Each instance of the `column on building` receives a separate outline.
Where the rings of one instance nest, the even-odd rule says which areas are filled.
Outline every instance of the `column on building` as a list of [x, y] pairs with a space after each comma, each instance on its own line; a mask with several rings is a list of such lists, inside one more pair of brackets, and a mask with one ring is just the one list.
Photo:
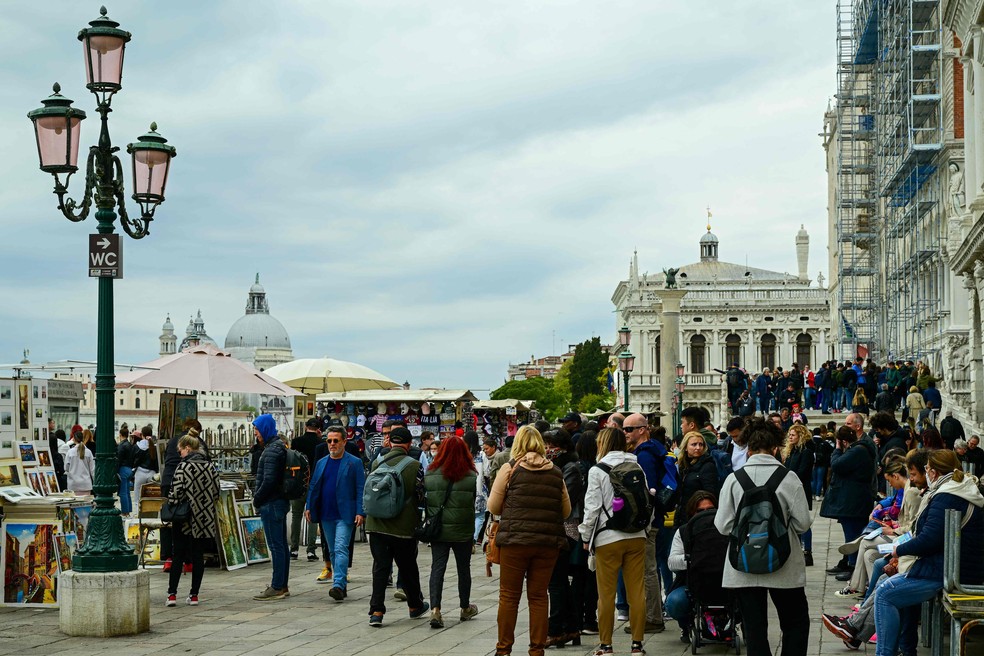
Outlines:
[[980, 422], [984, 415], [984, 411], [982, 407], [984, 392], [984, 367], [982, 361], [982, 312], [980, 303], [984, 286], [984, 279], [969, 274], [964, 281], [964, 286], [968, 293], [969, 331], [968, 340], [971, 366], [970, 367], [971, 392], [970, 399], [971, 406], [970, 410], [974, 420]]
[[[651, 374], [655, 372], [655, 364], [650, 362], [649, 355], [649, 346], [648, 339], [649, 331], [640, 328], [638, 332], [637, 341], [632, 343], [638, 344], [637, 351], [633, 351], [637, 358], [634, 369], [635, 376], [636, 380], [632, 381], [632, 384], [640, 384], [645, 385], [650, 384], [651, 378], [647, 380], [646, 374], [648, 365]], [[630, 345], [630, 352], [632, 348]]]
[[713, 373], [714, 368], [723, 369], [729, 365], [725, 365], [723, 368], [721, 364], [724, 360], [724, 351], [725, 345], [722, 339], [722, 330], [716, 328], [711, 331], [712, 339], [712, 345], [708, 350], [708, 359], [705, 373]]
[[965, 160], [964, 165], [966, 203], [968, 207], [977, 198], [977, 172], [975, 151], [976, 147], [976, 141], [975, 128], [973, 122], [975, 100], [973, 90], [973, 63], [971, 57], [960, 57], [959, 59], [963, 67], [964, 91], [963, 95]]
[[984, 177], [984, 144], [981, 140], [981, 127], [984, 123], [984, 102], [978, 102], [978, 97], [984, 101], [984, 67], [981, 62], [984, 51], [984, 40], [980, 27], [975, 27], [973, 31], [974, 53], [971, 64], [973, 73], [973, 113], [965, 116], [965, 124], [972, 116], [973, 149], [975, 168], [975, 182], [974, 191], [975, 197], [982, 197], [980, 185]]

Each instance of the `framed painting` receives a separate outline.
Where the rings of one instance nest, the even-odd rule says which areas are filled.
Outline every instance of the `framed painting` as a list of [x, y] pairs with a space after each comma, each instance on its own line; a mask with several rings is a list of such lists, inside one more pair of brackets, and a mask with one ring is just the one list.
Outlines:
[[15, 442], [12, 434], [4, 434], [0, 436], [0, 460], [9, 459], [20, 460], [15, 446]]
[[5, 487], [17, 486], [22, 485], [22, 478], [20, 470], [16, 461], [9, 460], [0, 462], [0, 488]]
[[0, 403], [13, 405], [12, 389], [13, 390], [12, 384], [8, 382], [3, 382], [5, 383], [0, 383]]
[[25, 471], [25, 476], [27, 480], [27, 484], [38, 494], [45, 497], [48, 493], [44, 485], [43, 479], [40, 472], [35, 468]]
[[0, 530], [0, 560], [3, 564], [4, 572], [3, 604], [10, 606], [33, 606], [53, 608], [57, 606], [57, 588], [58, 556], [54, 547], [53, 536], [61, 530], [60, 522], [10, 522], [4, 521]]
[[235, 503], [238, 516], [240, 519], [250, 517], [257, 517], [258, 513], [253, 506], [251, 501], [236, 501]]
[[227, 570], [233, 570], [245, 567], [247, 563], [240, 531], [240, 526], [237, 514], [233, 490], [221, 490], [218, 502], [216, 506], [216, 513], [218, 529], [219, 550]]
[[49, 444], [34, 444], [34, 448], [38, 467], [47, 468], [53, 468], [51, 453]]
[[57, 476], [53, 468], [43, 468], [38, 471], [42, 477], [42, 481], [49, 494], [57, 494], [61, 491], [59, 487]]
[[0, 428], [6, 428], [13, 429], [13, 411], [9, 409], [4, 410], [0, 411]]
[[85, 539], [88, 520], [92, 510], [92, 505], [77, 505], [65, 510], [63, 517], [63, 522], [66, 533], [75, 533], [80, 544], [83, 544]]
[[73, 533], [53, 534], [53, 545], [57, 558], [56, 562], [59, 574], [72, 568], [72, 558], [79, 545], [78, 537]]
[[246, 556], [248, 564], [253, 564], [270, 561], [270, 554], [266, 538], [261, 519], [257, 517], [252, 518], [245, 518], [240, 520], [244, 541], [246, 548]]
[[29, 442], [19, 442], [17, 444], [19, 460], [24, 467], [36, 467], [38, 463], [37, 456], [34, 444]]
[[16, 405], [18, 418], [17, 425], [18, 435], [22, 437], [29, 434], [31, 426], [31, 412], [29, 393], [29, 385], [25, 383], [20, 383], [17, 387], [17, 403]]
[[41, 496], [34, 490], [28, 486], [24, 485], [18, 486], [10, 486], [0, 488], [0, 497], [9, 501], [16, 503], [22, 499], [37, 498]]

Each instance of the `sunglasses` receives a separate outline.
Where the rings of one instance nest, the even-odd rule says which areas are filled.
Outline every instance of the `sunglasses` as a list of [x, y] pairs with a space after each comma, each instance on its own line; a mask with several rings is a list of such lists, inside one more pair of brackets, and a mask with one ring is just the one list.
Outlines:
[[634, 432], [636, 430], [647, 428], [647, 426], [627, 426], [623, 427], [623, 432], [628, 433]]
[[340, 439], [329, 439], [325, 441], [329, 444], [333, 444], [340, 443], [343, 441]]

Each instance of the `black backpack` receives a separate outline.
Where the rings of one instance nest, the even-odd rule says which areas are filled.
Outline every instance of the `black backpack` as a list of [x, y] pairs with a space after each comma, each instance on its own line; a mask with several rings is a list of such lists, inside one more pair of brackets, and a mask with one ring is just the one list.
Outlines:
[[286, 449], [286, 453], [284, 477], [282, 485], [282, 491], [285, 498], [289, 500], [302, 499], [306, 497], [310, 478], [310, 470], [307, 459], [302, 453], [293, 449]]
[[768, 574], [779, 570], [787, 561], [791, 553], [791, 547], [787, 524], [777, 494], [777, 489], [789, 471], [784, 467], [779, 465], [764, 485], [757, 486], [743, 468], [733, 472], [744, 493], [735, 513], [735, 521], [729, 540], [728, 556], [731, 566], [741, 572], [752, 574]]
[[608, 518], [600, 530], [609, 529], [630, 532], [635, 532], [646, 529], [652, 521], [653, 511], [651, 497], [644, 470], [635, 462], [622, 462], [613, 467], [605, 463], [598, 463], [597, 466], [609, 476], [609, 480], [614, 490], [613, 513], [609, 514], [607, 509], [602, 507]]
[[728, 370], [726, 377], [726, 381], [728, 386], [733, 388], [742, 387], [742, 378], [741, 373], [737, 368], [733, 368]]
[[716, 509], [710, 509], [696, 513], [680, 530], [688, 565], [687, 585], [690, 590], [705, 603], [710, 603], [710, 598], [719, 593], [730, 539], [718, 531], [715, 525]]

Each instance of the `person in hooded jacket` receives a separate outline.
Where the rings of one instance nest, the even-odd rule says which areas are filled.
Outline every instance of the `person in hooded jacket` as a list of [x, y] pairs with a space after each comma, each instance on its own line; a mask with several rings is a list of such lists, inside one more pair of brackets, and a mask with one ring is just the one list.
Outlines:
[[716, 496], [720, 488], [716, 464], [708, 451], [705, 441], [700, 433], [688, 432], [683, 438], [678, 465], [679, 469], [679, 481], [678, 488], [679, 498], [674, 517], [674, 527], [678, 528], [687, 523], [689, 517], [686, 511], [686, 504], [695, 492], [702, 490], [710, 492]]
[[[803, 485], [809, 511], [813, 509], [813, 497], [811, 493], [812, 481], [812, 475], [816, 457], [809, 431], [806, 427], [800, 424], [795, 424], [789, 428], [781, 458], [784, 465], [787, 469], [795, 473]], [[808, 529], [801, 536], [805, 566], [813, 566], [812, 547], [812, 529]]]
[[[645, 635], [646, 609], [645, 572], [646, 530], [630, 532], [607, 528], [606, 522], [614, 513], [614, 490], [609, 475], [600, 466], [589, 469], [584, 505], [584, 516], [578, 530], [586, 549], [593, 549], [595, 554], [598, 601], [599, 646], [594, 656], [603, 656], [613, 653], [612, 639], [614, 628], [615, 600], [618, 575], [621, 568], [629, 605], [629, 617], [632, 636], [631, 653], [638, 656], [646, 653], [641, 646]], [[609, 427], [600, 432], [597, 441], [598, 464], [613, 468], [624, 463], [638, 464], [636, 456], [626, 452], [627, 443], [624, 431]], [[703, 438], [697, 433], [699, 440], [703, 444]]]
[[252, 421], [255, 438], [263, 443], [263, 449], [258, 462], [253, 499], [253, 504], [260, 515], [270, 552], [272, 567], [272, 577], [270, 585], [261, 593], [252, 598], [258, 601], [274, 601], [290, 596], [288, 585], [290, 559], [287, 530], [287, 515], [291, 506], [283, 492], [283, 482], [287, 456], [285, 444], [278, 434], [275, 420], [271, 414], [262, 414]]
[[191, 560], [191, 584], [186, 604], [197, 607], [199, 601], [198, 597], [204, 574], [204, 552], [214, 547], [214, 538], [216, 530], [216, 518], [215, 507], [219, 497], [219, 476], [213, 464], [199, 451], [200, 441], [191, 435], [185, 435], [178, 441], [178, 448], [182, 458], [175, 471], [168, 497], [168, 503], [172, 505], [188, 502], [190, 506], [190, 520], [172, 526], [172, 533], [175, 544], [173, 565], [169, 573], [166, 607], [176, 606], [177, 588], [184, 570], [183, 559], [187, 553]]
[[548, 631], [548, 586], [556, 560], [567, 543], [563, 520], [571, 514], [571, 504], [561, 470], [545, 457], [546, 450], [541, 434], [533, 426], [523, 426], [517, 433], [510, 451], [511, 460], [503, 465], [495, 479], [488, 501], [488, 511], [495, 515], [501, 515], [496, 541], [500, 548], [500, 580], [496, 656], [511, 654], [515, 638], [515, 627], [524, 580], [526, 584], [529, 615], [530, 656], [543, 656]]
[[936, 596], [942, 588], [945, 538], [945, 514], [948, 509], [956, 510], [963, 518], [960, 534], [960, 580], [963, 584], [978, 585], [984, 582], [984, 563], [980, 558], [984, 545], [984, 500], [973, 477], [965, 475], [954, 452], [946, 450], [929, 452], [926, 472], [929, 489], [916, 522], [912, 539], [895, 547], [892, 555], [897, 557], [914, 556], [916, 560], [905, 574], [896, 574], [880, 584], [875, 593], [875, 621], [877, 636], [876, 656], [897, 656], [901, 641], [905, 646], [902, 653], [915, 653], [917, 624], [921, 603]]
[[575, 589], [583, 594], [583, 582], [572, 586], [571, 577], [583, 576], [584, 570], [572, 566], [585, 553], [580, 547], [578, 529], [583, 511], [585, 481], [582, 477], [582, 470], [579, 466], [574, 444], [566, 430], [561, 429], [543, 434], [546, 449], [545, 456], [563, 472], [565, 485], [572, 507], [571, 514], [563, 521], [568, 544], [558, 557], [548, 588], [549, 602], [548, 635], [546, 646], [562, 647], [568, 642], [579, 646], [583, 616], [583, 599], [576, 599]]
[[873, 415], [869, 420], [870, 424], [876, 435], [876, 443], [879, 447], [878, 452], [879, 461], [883, 461], [889, 451], [896, 449], [900, 450], [905, 454], [908, 450], [909, 435], [907, 430], [902, 428], [892, 414], [880, 412]]

